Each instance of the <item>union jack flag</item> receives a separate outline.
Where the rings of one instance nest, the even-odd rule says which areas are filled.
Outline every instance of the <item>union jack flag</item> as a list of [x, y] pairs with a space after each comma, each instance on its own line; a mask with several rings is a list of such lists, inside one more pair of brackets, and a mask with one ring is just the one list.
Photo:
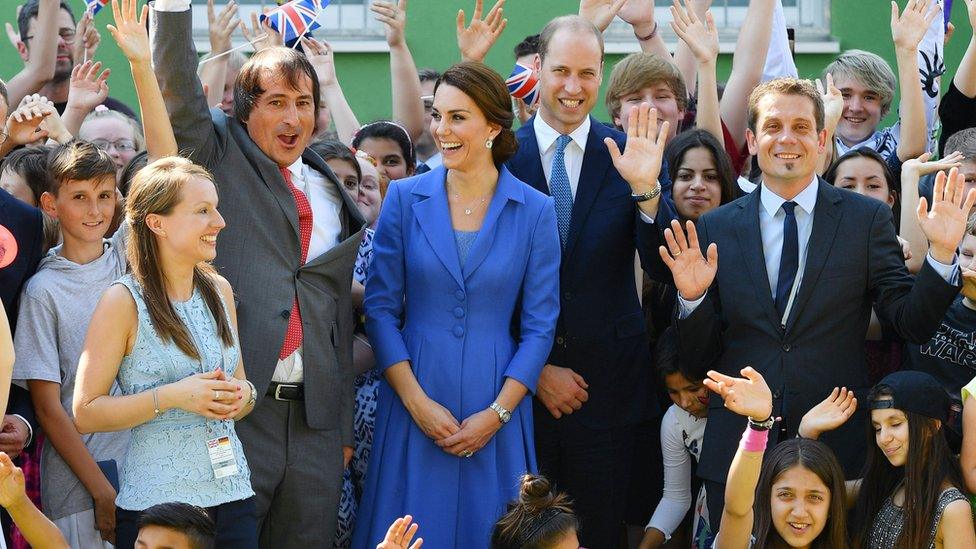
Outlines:
[[108, 4], [109, 0], [85, 0], [86, 6], [86, 11], [90, 12], [93, 18], [103, 7]]
[[267, 20], [270, 27], [281, 33], [286, 44], [292, 44], [301, 37], [320, 27], [317, 18], [321, 10], [328, 5], [329, 0], [292, 0], [260, 16], [261, 23]]
[[532, 67], [518, 63], [517, 62], [511, 74], [506, 81], [507, 88], [512, 97], [519, 98], [525, 102], [527, 106], [532, 106], [539, 100], [539, 82]]

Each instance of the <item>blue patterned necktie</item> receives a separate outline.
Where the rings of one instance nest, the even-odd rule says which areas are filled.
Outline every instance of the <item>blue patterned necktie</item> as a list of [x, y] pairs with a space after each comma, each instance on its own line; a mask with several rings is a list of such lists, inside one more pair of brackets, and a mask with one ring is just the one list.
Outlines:
[[550, 173], [550, 193], [554, 199], [557, 218], [557, 222], [562, 248], [565, 249], [568, 237], [573, 200], [569, 178], [565, 164], [565, 149], [571, 138], [566, 135], [560, 135], [557, 141], [557, 147], [552, 162]]
[[785, 313], [797, 273], [799, 260], [798, 229], [794, 210], [797, 204], [791, 201], [783, 203], [782, 207], [785, 213], [782, 251], [776, 290], [775, 306], [781, 319]]

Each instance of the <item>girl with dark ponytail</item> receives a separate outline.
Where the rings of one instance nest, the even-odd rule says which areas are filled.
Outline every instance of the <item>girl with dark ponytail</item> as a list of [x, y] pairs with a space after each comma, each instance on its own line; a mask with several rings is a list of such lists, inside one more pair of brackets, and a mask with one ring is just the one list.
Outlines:
[[496, 523], [492, 533], [491, 549], [577, 549], [579, 545], [577, 535], [579, 523], [571, 508], [570, 500], [565, 494], [553, 492], [549, 481], [543, 476], [527, 474], [522, 477], [519, 500], [509, 505], [508, 512]]

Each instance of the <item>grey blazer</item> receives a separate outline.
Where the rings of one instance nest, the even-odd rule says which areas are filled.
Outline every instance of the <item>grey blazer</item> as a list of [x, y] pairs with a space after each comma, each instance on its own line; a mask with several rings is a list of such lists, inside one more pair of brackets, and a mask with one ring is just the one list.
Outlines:
[[350, 295], [353, 267], [365, 223], [353, 201], [323, 160], [307, 148], [302, 157], [304, 162], [324, 175], [338, 190], [342, 199], [340, 244], [299, 267], [300, 241], [297, 209], [276, 164], [257, 147], [242, 124], [217, 109], [209, 109], [196, 72], [198, 58], [192, 39], [191, 12], [153, 12], [152, 35], [152, 59], [181, 153], [213, 172], [219, 193], [219, 209], [227, 223], [218, 240], [215, 266], [234, 288], [242, 350], [247, 376], [256, 386], [260, 405], [275, 369], [296, 290], [303, 319], [305, 404], [308, 427], [319, 430], [341, 429], [342, 444], [351, 446], [354, 397], [352, 367], [353, 310]]

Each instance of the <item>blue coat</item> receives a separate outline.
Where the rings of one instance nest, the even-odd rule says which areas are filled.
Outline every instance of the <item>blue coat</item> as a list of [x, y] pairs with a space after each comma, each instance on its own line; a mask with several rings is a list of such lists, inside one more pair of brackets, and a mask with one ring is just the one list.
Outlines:
[[[532, 392], [551, 349], [559, 310], [559, 242], [553, 199], [523, 183], [503, 168], [482, 226], [463, 265], [459, 260], [445, 188], [446, 170], [442, 167], [392, 184], [388, 191], [373, 242], [374, 259], [366, 285], [367, 330], [380, 371], [402, 361], [409, 360], [415, 377], [428, 396], [449, 410], [458, 421], [487, 408], [495, 399], [507, 376], [520, 382]], [[445, 453], [418, 428], [391, 387], [383, 379], [379, 390], [373, 446], [353, 544], [357, 548], [374, 547], [396, 517], [409, 513], [419, 522], [423, 539], [432, 547], [488, 547], [491, 526], [504, 512], [506, 503], [517, 497], [520, 474], [536, 470], [531, 397], [523, 399], [506, 425], [472, 458], [459, 458]]]

